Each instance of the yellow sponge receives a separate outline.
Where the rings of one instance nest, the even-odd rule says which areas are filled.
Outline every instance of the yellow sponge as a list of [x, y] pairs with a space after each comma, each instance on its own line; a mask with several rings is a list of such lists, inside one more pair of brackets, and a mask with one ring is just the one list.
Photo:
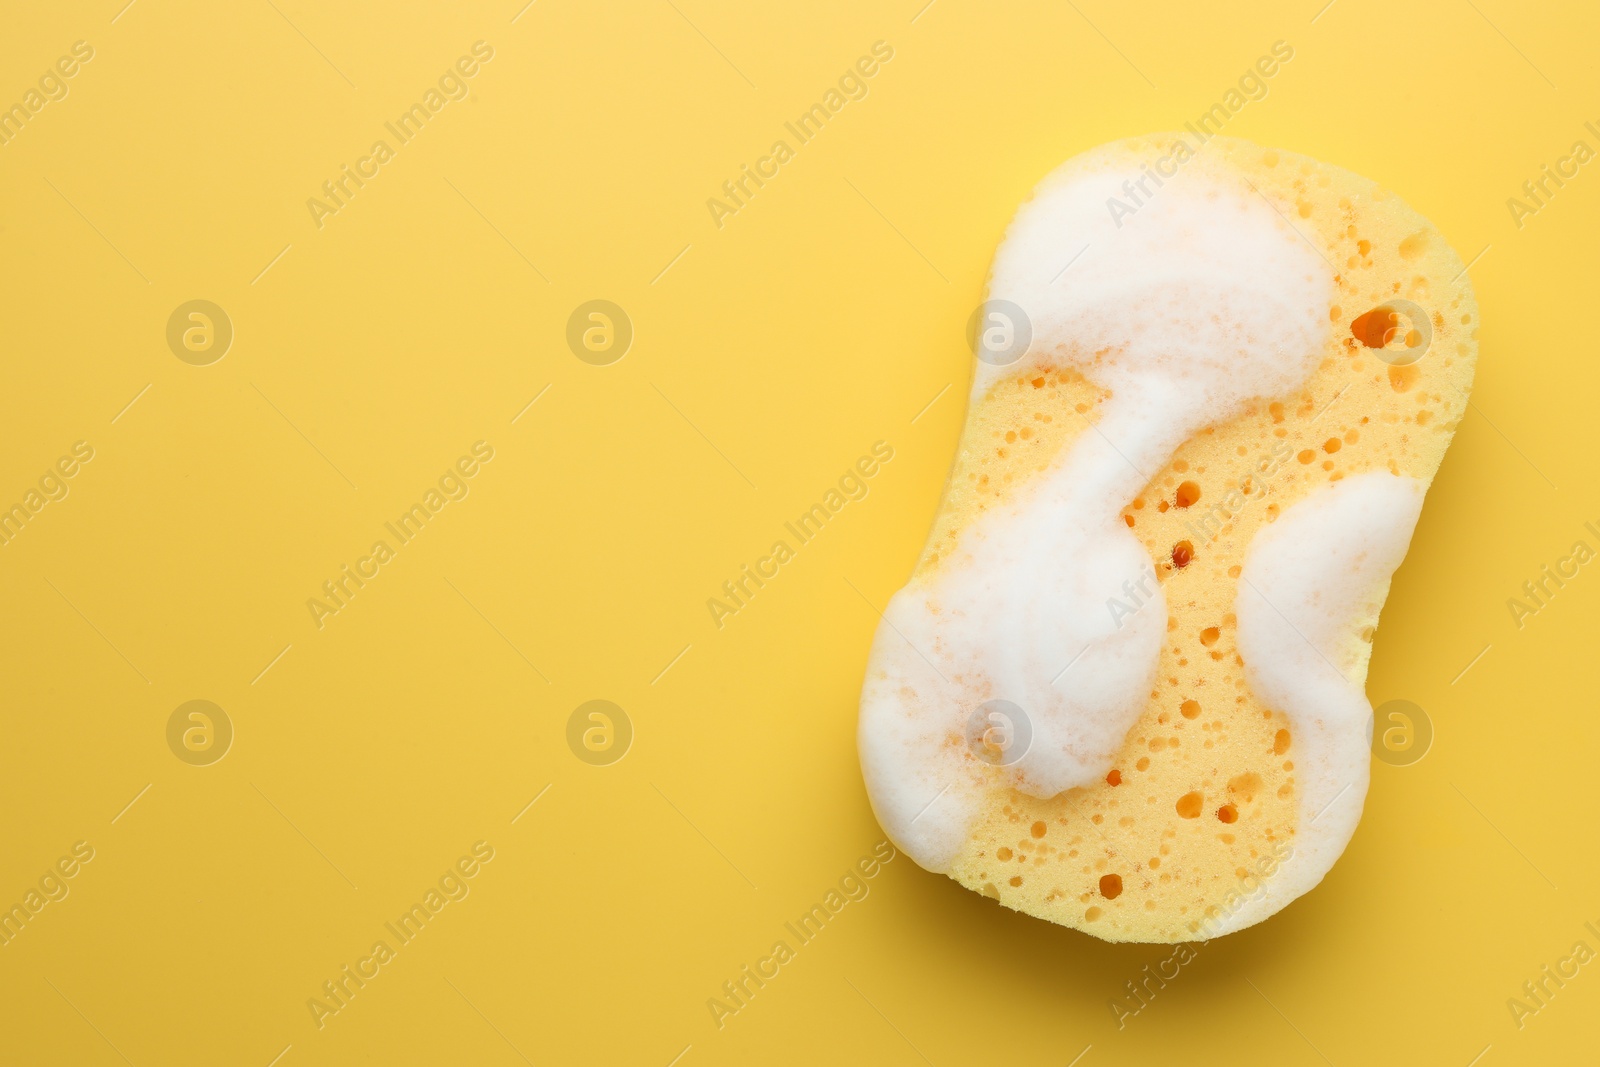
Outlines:
[[[860, 749], [870, 794], [885, 829], [914, 860], [1012, 908], [1113, 941], [1182, 942], [1216, 935], [1262, 919], [1317, 883], [1349, 839], [1364, 797], [1366, 736], [1351, 707], [1370, 711], [1361, 695], [1377, 614], [1421, 501], [1465, 408], [1476, 356], [1477, 309], [1460, 259], [1427, 220], [1369, 180], [1308, 158], [1218, 136], [1200, 144], [1191, 132], [1104, 145], [1057, 170], [1019, 215], [997, 261], [976, 378], [959, 450], [926, 551], [879, 632], [863, 696]], [[1340, 710], [1323, 713], [1280, 684], [1296, 671]], [[1119, 547], [1131, 536], [1143, 550], [1141, 577]], [[1400, 485], [1415, 486], [1415, 507], [1394, 495]], [[1106, 486], [1079, 489], [1098, 470]], [[1386, 511], [1372, 494], [1401, 501]]]

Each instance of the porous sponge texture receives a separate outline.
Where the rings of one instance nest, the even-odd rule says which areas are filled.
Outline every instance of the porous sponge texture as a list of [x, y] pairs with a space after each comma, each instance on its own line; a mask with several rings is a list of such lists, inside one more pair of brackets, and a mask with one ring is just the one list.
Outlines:
[[[1156, 687], [1105, 781], [1043, 800], [994, 784], [949, 875], [1012, 908], [1113, 941], [1177, 943], [1206, 936], [1202, 924], [1248, 877], [1293, 846], [1298, 820], [1293, 729], [1281, 711], [1261, 704], [1250, 691], [1235, 641], [1233, 606], [1245, 553], [1257, 531], [1316, 489], [1359, 473], [1384, 470], [1430, 483], [1466, 407], [1476, 356], [1477, 310], [1460, 258], [1427, 220], [1370, 180], [1315, 160], [1233, 139], [1213, 138], [1201, 151], [1240, 172], [1332, 264], [1336, 286], [1321, 363], [1300, 392], [1255, 403], [1237, 418], [1208, 427], [1181, 447], [1122, 515], [1150, 554], [1170, 612]], [[932, 577], [978, 514], [1008, 500], [1092, 426], [1107, 393], [1044, 354], [1024, 361], [973, 402], [934, 530], [912, 583]], [[1391, 362], [1415, 324], [1370, 311], [1398, 298], [1425, 310], [1433, 338], [1423, 358], [1404, 366]], [[1380, 602], [1356, 621], [1336, 664], [1352, 681], [1364, 683]], [[1169, 153], [1175, 137], [1155, 135], [1099, 150], [1126, 153], [1135, 167]]]

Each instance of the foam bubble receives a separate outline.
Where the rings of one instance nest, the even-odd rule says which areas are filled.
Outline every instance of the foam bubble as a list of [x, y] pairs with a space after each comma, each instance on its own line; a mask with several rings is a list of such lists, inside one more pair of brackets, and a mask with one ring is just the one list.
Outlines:
[[1265, 885], [1265, 891], [1220, 924], [1216, 933], [1227, 933], [1257, 923], [1318, 884], [1342, 852], [1360, 819], [1369, 778], [1368, 726], [1373, 714], [1364, 692], [1366, 658], [1360, 647], [1362, 629], [1374, 628], [1394, 571], [1403, 559], [1422, 505], [1426, 484], [1412, 478], [1371, 471], [1322, 488], [1289, 508], [1277, 523], [1262, 530], [1252, 542], [1243, 566], [1236, 603], [1239, 650], [1251, 689], [1262, 702], [1285, 712], [1294, 724], [1301, 780], [1294, 854]]

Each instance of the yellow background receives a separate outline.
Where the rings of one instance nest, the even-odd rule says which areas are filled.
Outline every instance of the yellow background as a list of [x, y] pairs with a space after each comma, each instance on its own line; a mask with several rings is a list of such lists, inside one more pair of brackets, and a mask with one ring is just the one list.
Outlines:
[[[1, 502], [9, 506], [79, 439], [96, 455], [0, 555], [5, 657], [0, 903], [10, 904], [79, 839], [97, 854], [0, 955], [0, 1060], [26, 1064], [669, 1063], [1326, 1063], [1580, 1063], [1596, 1055], [1600, 963], [1591, 963], [1519, 1032], [1505, 1003], [1600, 921], [1594, 823], [1596, 563], [1518, 630], [1505, 603], [1596, 521], [1594, 295], [1600, 176], [1592, 163], [1519, 231], [1504, 203], [1600, 119], [1593, 8], [1480, 0], [1217, 5], [921, 2], [778, 6], [686, 1], [343, 4], [104, 2], [13, 6], [0, 41], [0, 102], [11, 103], [80, 38], [96, 55], [0, 154]], [[1106, 1003], [1166, 948], [1110, 945], [1012, 913], [898, 858], [720, 1031], [705, 1005], [879, 840], [853, 753], [856, 700], [876, 613], [911, 571], [952, 456], [970, 372], [963, 334], [1004, 224], [1035, 182], [1059, 161], [1108, 139], [1178, 126], [1207, 109], [1279, 38], [1296, 54], [1225, 130], [1374, 176], [1440, 225], [1471, 267], [1484, 322], [1475, 401], [1433, 490], [1377, 639], [1369, 695], [1416, 701], [1435, 723], [1434, 749], [1414, 767], [1377, 766], [1361, 831], [1323, 886], [1265, 924], [1211, 945], [1120, 1032]], [[704, 604], [880, 438], [896, 453], [854, 503], [720, 631]], [[480, 438], [496, 450], [470, 487], [320, 631], [305, 604]], [[471, 886], [319, 1031], [305, 1004], [479, 839], [496, 849]], [[895, 54], [824, 131], [719, 230], [704, 203], [881, 38]], [[495, 58], [321, 230], [305, 203], [480, 39]], [[633, 721], [633, 749], [610, 767], [580, 763], [565, 743], [568, 714], [588, 699], [614, 700]], [[567, 315], [596, 297], [625, 307], [637, 336], [620, 363], [591, 367], [566, 348]], [[237, 335], [220, 363], [191, 367], [166, 347], [167, 316], [197, 297], [224, 307]], [[220, 763], [186, 766], [166, 746], [168, 715], [192, 698], [225, 708], [237, 734]]]

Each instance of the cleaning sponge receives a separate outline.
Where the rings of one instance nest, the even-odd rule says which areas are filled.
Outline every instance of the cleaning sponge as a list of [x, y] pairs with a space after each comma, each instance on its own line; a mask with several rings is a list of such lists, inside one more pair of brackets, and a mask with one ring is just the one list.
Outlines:
[[1362, 691], [1376, 619], [1434, 473], [1465, 406], [1475, 360], [1476, 309], [1460, 260], [1428, 222], [1370, 181], [1313, 160], [1231, 139], [1154, 136], [1092, 149], [1050, 174], [1016, 216], [995, 258], [966, 426], [930, 541], [908, 585], [892, 599], [875, 641], [863, 693], [859, 741], [868, 792], [885, 831], [915, 861], [1019, 910], [1116, 941], [1179, 942], [1225, 933], [1263, 919], [1318, 883], [1353, 834], [1365, 798], [1371, 710]]

